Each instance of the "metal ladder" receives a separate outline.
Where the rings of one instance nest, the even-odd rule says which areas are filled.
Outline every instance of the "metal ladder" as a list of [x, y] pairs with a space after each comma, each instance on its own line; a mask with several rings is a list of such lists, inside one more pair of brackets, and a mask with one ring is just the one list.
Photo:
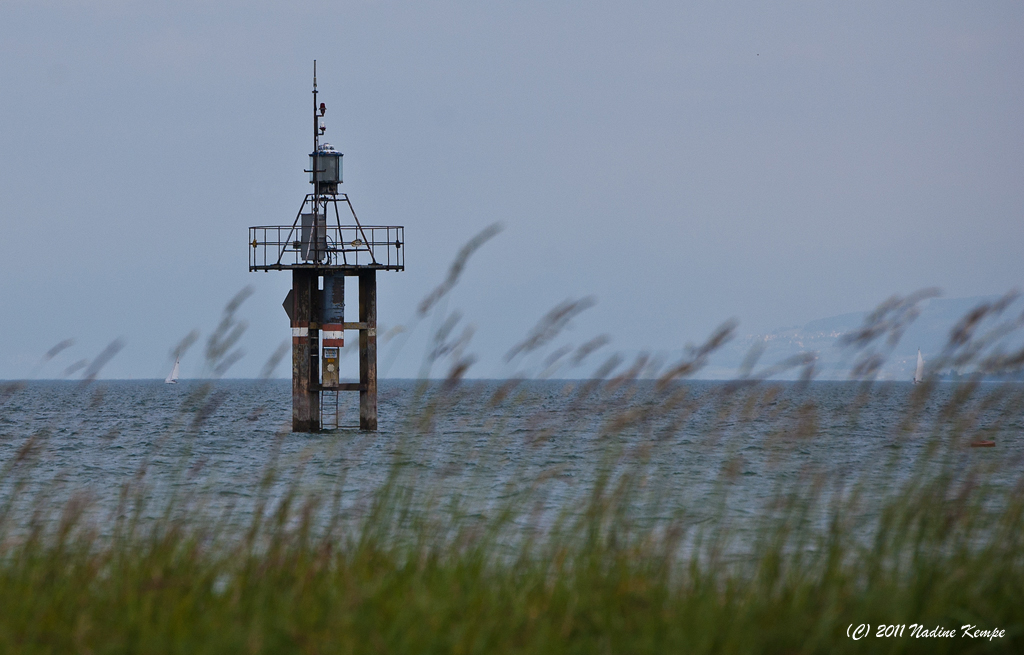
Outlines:
[[340, 411], [339, 406], [339, 392], [336, 390], [321, 390], [320, 407], [320, 422], [322, 430], [326, 430], [331, 429], [335, 430], [339, 428]]

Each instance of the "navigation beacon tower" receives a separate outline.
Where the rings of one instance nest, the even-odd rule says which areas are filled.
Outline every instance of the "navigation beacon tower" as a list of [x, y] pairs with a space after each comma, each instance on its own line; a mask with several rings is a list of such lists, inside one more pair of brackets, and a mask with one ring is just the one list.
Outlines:
[[[313, 85], [313, 151], [309, 154], [311, 193], [307, 193], [292, 225], [249, 227], [249, 271], [291, 270], [292, 286], [283, 304], [292, 328], [292, 430], [298, 432], [318, 432], [321, 428], [338, 427], [338, 392], [358, 390], [360, 397], [360, 429], [377, 430], [376, 274], [378, 270], [404, 271], [404, 226], [362, 226], [347, 195], [337, 190], [342, 182], [342, 154], [320, 139], [325, 132], [324, 117], [327, 105], [317, 102], [316, 64], [314, 60]], [[343, 347], [345, 330], [359, 330], [359, 383], [339, 382], [339, 348]], [[358, 322], [344, 322], [345, 276], [358, 278]], [[352, 224], [342, 224], [341, 213], [351, 214]]]

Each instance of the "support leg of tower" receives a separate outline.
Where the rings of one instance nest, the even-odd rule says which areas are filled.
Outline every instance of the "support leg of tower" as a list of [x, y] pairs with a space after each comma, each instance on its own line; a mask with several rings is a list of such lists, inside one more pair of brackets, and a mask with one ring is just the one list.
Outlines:
[[310, 325], [314, 323], [317, 289], [317, 276], [308, 270], [293, 269], [292, 355], [292, 398], [293, 402], [292, 427], [293, 432], [318, 432], [320, 428], [320, 418], [318, 380], [318, 330]]
[[365, 324], [365, 328], [359, 331], [360, 379], [360, 429], [377, 431], [377, 358], [376, 345], [377, 341], [376, 330], [376, 270], [359, 271], [359, 322]]

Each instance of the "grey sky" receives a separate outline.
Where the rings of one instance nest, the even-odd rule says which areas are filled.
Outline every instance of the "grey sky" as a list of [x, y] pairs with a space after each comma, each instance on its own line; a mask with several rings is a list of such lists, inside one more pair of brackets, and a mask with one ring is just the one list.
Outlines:
[[[246, 227], [291, 222], [306, 190], [311, 63], [316, 57], [330, 141], [345, 154], [345, 188], [365, 223], [406, 225], [407, 273], [380, 275], [380, 322], [406, 323], [464, 241], [496, 220], [506, 229], [477, 253], [449, 302], [476, 325], [477, 376], [503, 376], [501, 357], [548, 309], [566, 298], [595, 294], [599, 304], [576, 319], [570, 338], [578, 342], [607, 331], [614, 347], [672, 349], [702, 338], [722, 320], [738, 316], [744, 334], [872, 307], [889, 295], [935, 285], [952, 297], [1000, 293], [1024, 281], [1024, 3], [762, 2], [418, 3], [52, 2], [5, 0], [0, 6], [0, 270], [0, 378], [26, 377], [49, 347], [70, 336], [78, 340], [38, 373], [53, 378], [75, 359], [91, 359], [119, 335], [126, 346], [103, 371], [107, 377], [156, 377], [166, 375], [168, 349], [195, 326], [207, 336], [226, 300], [248, 283], [257, 291], [243, 307], [248, 355], [231, 372], [250, 377], [289, 332], [280, 304], [291, 281], [286, 273], [247, 273]], [[419, 326], [388, 374], [416, 375], [426, 326]], [[199, 347], [182, 362], [183, 376], [199, 375]]]

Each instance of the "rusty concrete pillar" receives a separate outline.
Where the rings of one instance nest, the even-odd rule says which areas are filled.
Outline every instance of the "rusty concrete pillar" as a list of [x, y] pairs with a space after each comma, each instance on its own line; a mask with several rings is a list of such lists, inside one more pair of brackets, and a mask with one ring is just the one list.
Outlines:
[[360, 429], [377, 431], [377, 358], [376, 345], [377, 341], [376, 328], [376, 270], [360, 270], [358, 275], [359, 293], [359, 320], [364, 326], [359, 332], [360, 402]]
[[318, 339], [318, 326], [315, 320], [318, 301], [318, 276], [310, 269], [293, 269], [292, 348], [292, 398], [293, 402], [292, 427], [293, 432], [316, 432], [320, 431]]

